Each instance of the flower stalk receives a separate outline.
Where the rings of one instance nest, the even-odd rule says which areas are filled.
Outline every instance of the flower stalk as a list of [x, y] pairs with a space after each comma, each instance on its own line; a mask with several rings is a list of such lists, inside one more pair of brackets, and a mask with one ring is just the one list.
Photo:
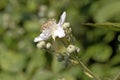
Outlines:
[[89, 70], [78, 57], [74, 52], [75, 61], [76, 60], [77, 60], [79, 64], [83, 71], [87, 76], [96, 80], [102, 80], [100, 78], [91, 71], [90, 72], [90, 68]]

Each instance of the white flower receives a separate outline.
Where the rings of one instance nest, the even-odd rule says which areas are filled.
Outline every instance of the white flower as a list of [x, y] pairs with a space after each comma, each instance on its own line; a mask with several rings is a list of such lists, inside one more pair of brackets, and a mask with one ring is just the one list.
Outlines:
[[65, 36], [65, 33], [62, 27], [63, 23], [64, 24], [66, 16], [66, 12], [63, 12], [58, 23], [55, 23], [57, 22], [53, 19], [48, 20], [45, 24], [43, 24], [42, 28], [42, 32], [39, 36], [34, 39], [34, 42], [38, 42], [43, 40], [47, 40], [51, 35], [52, 37], [55, 41], [56, 36], [57, 37], [61, 38]]

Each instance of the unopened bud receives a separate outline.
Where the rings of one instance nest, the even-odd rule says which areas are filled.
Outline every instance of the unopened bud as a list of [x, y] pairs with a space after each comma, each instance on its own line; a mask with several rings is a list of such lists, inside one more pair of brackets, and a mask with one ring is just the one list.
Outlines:
[[69, 53], [72, 53], [76, 51], [76, 46], [72, 45], [69, 45], [67, 49], [68, 54]]
[[65, 29], [69, 27], [70, 27], [70, 23], [66, 22], [67, 23], [64, 23], [62, 27], [64, 28], [62, 29]]
[[72, 29], [70, 28], [69, 27], [67, 33], [71, 33]]
[[50, 44], [52, 43], [47, 43], [46, 46], [47, 49], [50, 49], [52, 45]]
[[75, 46], [76, 45], [69, 45], [67, 49], [68, 54], [75, 52], [77, 52], [77, 54], [80, 50], [80, 48]]
[[45, 41], [41, 41], [37, 43], [39, 44], [35, 45], [39, 48], [44, 48], [46, 44]]
[[60, 62], [64, 60], [64, 56], [62, 54], [58, 54], [57, 57], [58, 62]]
[[80, 53], [80, 48], [78, 47], [76, 47], [77, 54], [79, 51]]

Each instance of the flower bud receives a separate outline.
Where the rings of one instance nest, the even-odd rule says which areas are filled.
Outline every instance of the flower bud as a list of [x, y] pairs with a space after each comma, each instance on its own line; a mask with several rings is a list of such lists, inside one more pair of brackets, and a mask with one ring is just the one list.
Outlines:
[[44, 48], [46, 44], [45, 41], [41, 41], [37, 43], [39, 44], [35, 45], [39, 48]]
[[70, 23], [66, 22], [67, 23], [64, 23], [62, 27], [64, 28], [62, 29], [68, 29], [66, 28], [70, 27]]
[[58, 62], [60, 62], [64, 60], [64, 56], [62, 54], [58, 54], [57, 57]]
[[47, 43], [46, 46], [47, 49], [50, 49], [52, 45], [50, 44], [52, 43]]
[[63, 62], [62, 63], [64, 67], [67, 67], [69, 64], [69, 56], [65, 56]]
[[79, 51], [80, 53], [80, 48], [78, 47], [76, 47], [77, 54]]
[[76, 51], [76, 46], [72, 45], [69, 45], [67, 48], [67, 52], [70, 53], [72, 53]]
[[72, 29], [70, 28], [69, 27], [68, 32], [71, 33]]

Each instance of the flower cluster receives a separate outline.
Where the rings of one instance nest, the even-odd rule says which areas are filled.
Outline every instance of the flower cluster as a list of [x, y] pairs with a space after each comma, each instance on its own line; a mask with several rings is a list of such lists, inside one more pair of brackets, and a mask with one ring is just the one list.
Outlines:
[[[80, 48], [76, 47], [78, 46], [73, 45], [73, 41], [74, 37], [72, 35], [72, 30], [70, 26], [70, 23], [66, 22], [65, 23], [66, 16], [66, 12], [63, 12], [58, 23], [57, 24], [55, 19], [50, 19], [45, 23], [43, 24], [42, 28], [42, 32], [39, 36], [34, 39], [34, 42], [38, 42], [37, 45], [38, 48], [42, 48], [53, 53], [55, 53], [55, 57], [56, 56], [58, 61], [60, 62], [64, 61], [62, 62], [66, 65], [69, 65], [67, 64], [74, 60], [73, 58], [73, 54], [77, 55], [75, 54], [78, 53], [80, 50]], [[54, 49], [55, 44], [59, 43], [56, 41], [55, 40], [56, 37], [58, 37], [63, 44], [64, 47], [65, 45], [65, 49], [62, 51], [58, 51], [55, 46], [55, 48]], [[47, 42], [47, 40], [51, 37], [52, 37], [54, 41], [54, 44], [50, 43], [52, 42]], [[60, 44], [59, 47], [61, 48], [63, 47], [60, 47]], [[63, 38], [65, 39], [60, 39]]]
[[[42, 32], [39, 36], [34, 39], [34, 42], [38, 42], [37, 45], [37, 47], [41, 49], [45, 49], [45, 50], [50, 52], [54, 54], [57, 58], [57, 59], [59, 62], [63, 62], [64, 65], [63, 66], [65, 67], [72, 63], [73, 64], [79, 64], [83, 71], [88, 77], [93, 78], [96, 80], [100, 80], [99, 77], [98, 77], [89, 70], [81, 61], [78, 57], [78, 54], [80, 50], [80, 48], [74, 45], [73, 46], [75, 39], [72, 34], [72, 29], [70, 27], [70, 23], [66, 23], [65, 21], [66, 17], [66, 12], [63, 12], [58, 23], [57, 24], [55, 19], [50, 19], [44, 24], [43, 24], [42, 28]], [[53, 42], [52, 44], [48, 39], [51, 37], [52, 37], [54, 41]], [[61, 48], [61, 43], [63, 43], [63, 46]], [[56, 48], [56, 44], [58, 45], [58, 49]], [[55, 38], [58, 37], [58, 38], [56, 41]], [[64, 46], [65, 49], [62, 49], [63, 47]], [[58, 39], [58, 43], [57, 41]]]

